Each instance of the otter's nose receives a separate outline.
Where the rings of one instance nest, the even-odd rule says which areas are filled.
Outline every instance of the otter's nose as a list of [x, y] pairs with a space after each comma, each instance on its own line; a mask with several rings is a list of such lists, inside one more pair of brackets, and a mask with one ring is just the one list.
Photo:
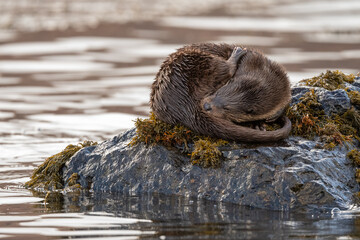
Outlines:
[[207, 111], [213, 110], [212, 109], [210, 104], [206, 102], [203, 107], [205, 107], [203, 108]]

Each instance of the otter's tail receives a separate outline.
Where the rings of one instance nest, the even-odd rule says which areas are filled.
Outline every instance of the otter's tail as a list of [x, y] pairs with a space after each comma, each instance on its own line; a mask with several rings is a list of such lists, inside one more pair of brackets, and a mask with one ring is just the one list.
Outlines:
[[223, 118], [222, 121], [211, 121], [215, 126], [215, 128], [213, 132], [215, 137], [242, 142], [265, 142], [283, 140], [281, 139], [287, 138], [291, 130], [291, 121], [287, 117], [283, 117], [282, 119], [284, 126], [280, 129], [272, 131], [263, 131], [250, 128], [238, 125], [230, 121], [225, 121]]

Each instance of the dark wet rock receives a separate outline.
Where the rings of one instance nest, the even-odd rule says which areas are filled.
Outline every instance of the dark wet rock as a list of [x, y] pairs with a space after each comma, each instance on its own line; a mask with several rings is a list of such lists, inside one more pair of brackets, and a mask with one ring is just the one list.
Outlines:
[[[101, 143], [96, 146], [84, 148], [74, 155], [67, 164], [62, 175], [66, 181], [74, 172], [79, 174], [79, 183], [85, 188], [91, 189], [96, 192], [136, 194], [152, 193], [169, 194], [226, 202], [273, 210], [339, 208], [347, 208], [353, 201], [354, 193], [359, 192], [359, 185], [355, 178], [355, 169], [346, 155], [349, 150], [344, 147], [333, 150], [317, 149], [319, 142], [307, 140], [300, 137], [290, 137], [282, 142], [269, 145], [251, 145], [237, 144], [221, 148], [224, 159], [221, 168], [203, 168], [196, 165], [192, 165], [188, 155], [181, 153], [181, 149], [170, 150], [160, 145], [155, 145], [147, 147], [143, 144], [129, 146], [129, 142], [135, 135], [135, 129], [130, 129], [124, 133]], [[349, 100], [344, 90], [329, 91], [318, 88], [314, 88], [325, 108], [325, 112], [338, 114], [349, 108]], [[293, 97], [293, 103], [298, 101], [311, 88], [299, 86], [292, 89]]]
[[353, 84], [345, 83], [345, 89], [347, 89], [349, 91], [359, 91], [360, 93], [360, 77], [357, 81], [355, 78], [355, 82]]
[[353, 84], [352, 85], [356, 87], [360, 88], [360, 76], [358, 77], [356, 77]]
[[304, 94], [312, 89], [311, 87], [305, 86], [296, 86], [291, 89], [292, 98], [291, 103], [291, 105], [296, 104], [299, 102], [300, 102], [300, 98], [303, 97]]
[[[315, 93], [318, 97], [318, 101], [322, 106], [326, 115], [330, 116], [333, 114], [341, 115], [351, 108], [351, 102], [349, 97], [346, 91], [342, 89], [332, 90], [334, 91], [327, 90], [322, 88], [312, 87], [297, 85], [292, 90], [292, 98], [291, 105], [296, 104], [300, 101], [300, 98], [304, 96], [304, 94], [314, 88]], [[347, 88], [351, 91], [359, 91], [358, 87], [355, 86], [348, 83]]]
[[316, 93], [318, 97], [319, 104], [320, 102], [322, 106], [326, 115], [330, 116], [333, 114], [341, 115], [351, 108], [351, 106], [350, 99], [345, 90], [341, 89], [330, 91], [322, 89], [317, 91], [316, 92]]
[[330, 151], [315, 148], [316, 142], [293, 137], [289, 138], [282, 146], [245, 148], [222, 151], [225, 159], [221, 168], [204, 168], [191, 164], [188, 157], [176, 151], [169, 151], [165, 147], [158, 145], [147, 147], [143, 144], [139, 144], [133, 147], [127, 145], [135, 134], [135, 128], [124, 133], [104, 142], [95, 147], [89, 147], [80, 151], [70, 160], [64, 172], [64, 178], [68, 179], [73, 173], [78, 173], [80, 177], [80, 184], [97, 192], [117, 192], [138, 194], [146, 192], [153, 192], [186, 196], [233, 203], [261, 208], [277, 210], [286, 210], [311, 206], [324, 207], [345, 207], [351, 202], [353, 193], [359, 190], [358, 185], [354, 178], [354, 170], [350, 162], [346, 157], [347, 149], [341, 149]]

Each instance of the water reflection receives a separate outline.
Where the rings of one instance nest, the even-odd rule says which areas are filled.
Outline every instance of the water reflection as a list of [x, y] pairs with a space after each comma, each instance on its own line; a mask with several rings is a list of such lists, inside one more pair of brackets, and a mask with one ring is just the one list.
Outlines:
[[19, 225], [16, 229], [12, 227], [0, 227], [1, 234], [39, 234], [45, 236], [81, 237], [94, 238], [122, 236], [139, 237], [143, 239], [154, 239], [162, 236], [168, 239], [190, 239], [194, 238], [221, 239], [226, 235], [226, 239], [284, 239], [323, 238], [341, 236], [350, 236], [356, 234], [356, 216], [342, 218], [341, 212], [336, 218], [330, 212], [302, 213], [276, 212], [256, 209], [225, 203], [221, 203], [177, 196], [167, 196], [156, 194], [147, 194], [139, 196], [99, 194], [81, 193], [69, 193], [64, 195], [56, 194], [47, 197], [47, 203], [32, 206], [47, 213], [34, 216], [13, 216], [9, 218], [0, 216], [0, 226], [2, 221], [10, 221]]

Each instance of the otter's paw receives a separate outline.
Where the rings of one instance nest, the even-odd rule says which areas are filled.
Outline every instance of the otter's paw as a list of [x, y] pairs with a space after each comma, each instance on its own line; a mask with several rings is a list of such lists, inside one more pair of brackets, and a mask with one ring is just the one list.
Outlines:
[[252, 128], [256, 130], [262, 131], [266, 131], [266, 127], [264, 123], [255, 123]]

